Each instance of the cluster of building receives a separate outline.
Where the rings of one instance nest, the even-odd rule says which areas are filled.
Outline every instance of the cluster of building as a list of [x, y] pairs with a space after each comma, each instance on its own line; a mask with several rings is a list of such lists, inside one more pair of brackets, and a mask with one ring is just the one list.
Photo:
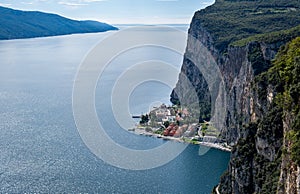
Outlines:
[[168, 122], [172, 123], [178, 121], [182, 121], [185, 117], [189, 116], [189, 113], [187, 109], [186, 108], [182, 110], [176, 106], [168, 107], [164, 104], [163, 104], [159, 107], [155, 107], [155, 109], [151, 111], [150, 115], [153, 115], [154, 113], [155, 117], [154, 122], [156, 122], [158, 124], [163, 125], [164, 122]]
[[[181, 107], [173, 106], [167, 106], [163, 104], [158, 107], [153, 107], [149, 114], [140, 116], [139, 118], [147, 117], [144, 122], [140, 122], [141, 125], [136, 129], [143, 130], [138, 133], [142, 135], [152, 136], [153, 135], [159, 138], [182, 141], [190, 143], [197, 144], [203, 143], [207, 146], [213, 147], [227, 151], [230, 151], [231, 147], [217, 137], [220, 135], [218, 130], [212, 126], [210, 126], [210, 122], [204, 121], [204, 123], [195, 122], [193, 115], [189, 113], [188, 109], [182, 109]], [[135, 131], [135, 129], [132, 130]]]
[[154, 107], [154, 108], [150, 113], [150, 117], [152, 117], [149, 124], [155, 125], [160, 127], [160, 129], [163, 129], [162, 135], [166, 136], [181, 137], [194, 137], [197, 133], [199, 126], [197, 123], [191, 124], [186, 124], [180, 125], [180, 123], [190, 116], [191, 116], [187, 109], [185, 108], [179, 108], [176, 106], [169, 107], [164, 104], [162, 104], [162, 105], [158, 107]]
[[189, 125], [185, 124], [181, 126], [179, 126], [173, 123], [171, 123], [168, 127], [164, 129], [163, 134], [165, 136], [182, 137], [193, 137], [198, 134], [197, 133], [199, 129], [199, 126], [197, 124], [193, 124]]

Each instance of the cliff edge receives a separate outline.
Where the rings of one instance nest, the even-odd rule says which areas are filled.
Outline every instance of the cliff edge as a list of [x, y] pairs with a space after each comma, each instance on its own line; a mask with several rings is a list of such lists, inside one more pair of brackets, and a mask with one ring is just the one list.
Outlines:
[[[298, 158], [299, 144], [298, 120], [299, 96], [298, 78], [294, 76], [300, 74], [298, 67], [300, 53], [295, 52], [286, 59], [286, 55], [294, 50], [299, 50], [298, 43], [300, 39], [292, 40], [300, 35], [300, 1], [266, 0], [259, 1], [217, 0], [215, 4], [195, 13], [189, 29], [189, 38], [181, 72], [186, 75], [195, 88], [199, 98], [200, 108], [200, 120], [210, 118], [211, 106], [216, 106], [217, 99], [222, 98], [223, 93], [218, 96], [212, 95], [208, 84], [202, 73], [194, 62], [189, 60], [191, 55], [195, 58], [200, 58], [202, 54], [199, 49], [202, 45], [209, 50], [217, 65], [222, 76], [222, 82], [225, 87], [225, 93], [224, 104], [226, 108], [225, 119], [219, 126], [220, 138], [224, 141], [233, 146], [233, 149], [227, 172], [222, 176], [218, 189], [220, 193], [300, 193], [300, 171]], [[181, 74], [178, 82], [171, 96], [172, 103], [178, 103], [178, 95], [184, 94], [184, 89], [181, 85]], [[291, 82], [287, 86], [286, 79]], [[193, 38], [200, 42], [196, 44]], [[288, 69], [286, 63], [291, 63]]]

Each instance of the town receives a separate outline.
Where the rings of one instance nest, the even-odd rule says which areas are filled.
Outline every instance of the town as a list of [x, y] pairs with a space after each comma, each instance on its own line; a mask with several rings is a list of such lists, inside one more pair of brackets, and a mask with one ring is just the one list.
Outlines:
[[199, 120], [192, 111], [185, 107], [178, 106], [178, 105], [169, 106], [162, 104], [157, 107], [153, 107], [151, 111], [147, 114], [139, 116], [140, 120], [136, 127], [136, 128], [128, 130], [140, 135], [151, 136], [168, 140], [173, 140], [186, 143], [206, 145], [210, 147], [215, 147], [222, 150], [229, 151], [231, 147], [228, 146], [218, 138], [219, 136], [219, 132], [215, 127], [211, 126], [209, 121], [205, 121], [200, 124]]

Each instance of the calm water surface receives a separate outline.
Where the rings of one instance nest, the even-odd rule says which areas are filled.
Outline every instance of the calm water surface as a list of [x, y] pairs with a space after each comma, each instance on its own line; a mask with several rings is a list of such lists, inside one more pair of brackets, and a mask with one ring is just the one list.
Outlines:
[[[210, 193], [212, 187], [218, 183], [219, 177], [226, 168], [229, 160], [229, 154], [212, 148], [205, 155], [199, 156], [199, 146], [190, 146], [177, 158], [164, 166], [154, 169], [142, 171], [134, 171], [119, 169], [105, 163], [93, 155], [81, 140], [76, 128], [72, 113], [72, 89], [75, 76], [80, 63], [88, 52], [99, 41], [114, 32], [96, 34], [85, 34], [55, 37], [6, 41], [0, 41], [0, 166], [0, 193], [84, 193]], [[163, 140], [135, 135], [131, 134], [120, 128], [114, 119], [110, 106], [110, 92], [115, 79], [131, 64], [142, 59], [146, 60], [154, 57], [168, 62], [180, 69], [182, 56], [152, 47], [138, 49], [119, 57], [107, 68], [103, 77], [99, 80], [96, 95], [97, 113], [107, 132], [116, 142], [128, 147], [138, 149], [147, 149], [163, 144]], [[129, 104], [132, 114], [139, 114], [147, 111], [151, 103], [157, 101], [168, 103], [171, 88], [157, 82], [147, 82], [137, 87], [132, 94]]]

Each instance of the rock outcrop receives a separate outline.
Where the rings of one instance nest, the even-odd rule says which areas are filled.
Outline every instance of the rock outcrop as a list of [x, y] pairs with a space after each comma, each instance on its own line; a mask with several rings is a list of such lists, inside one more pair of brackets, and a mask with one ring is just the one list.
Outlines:
[[[220, 43], [221, 38], [218, 33], [214, 33], [213, 28], [209, 28], [205, 20], [209, 11], [218, 10], [216, 4], [204, 10], [201, 10], [195, 14], [189, 29], [189, 38], [181, 73], [187, 76], [189, 80], [195, 88], [199, 98], [200, 108], [200, 115], [205, 117], [210, 116], [211, 106], [216, 106], [219, 99], [223, 98], [226, 109], [225, 118], [218, 126], [220, 130], [220, 138], [228, 144], [232, 145], [233, 148], [227, 172], [222, 176], [218, 187], [219, 193], [292, 193], [290, 194], [299, 193], [300, 167], [291, 158], [288, 154], [291, 148], [291, 143], [287, 137], [292, 125], [295, 116], [288, 110], [286, 110], [274, 102], [279, 91], [276, 84], [270, 82], [261, 74], [269, 69], [276, 55], [281, 47], [294, 37], [284, 39], [268, 41], [250, 41], [243, 45], [233, 45], [228, 42], [225, 50], [224, 47], [225, 42]], [[209, 51], [219, 70], [222, 80], [215, 80], [218, 84], [222, 83], [225, 88], [225, 96], [215, 87], [220, 95], [215, 95], [212, 91], [211, 83], [199, 68], [199, 64], [195, 64], [195, 58], [203, 58], [203, 53], [198, 53], [204, 49], [198, 47], [204, 47]], [[178, 95], [184, 94], [184, 88], [181, 87], [181, 76], [179, 76], [179, 80], [174, 90], [171, 95], [171, 102], [178, 103]], [[196, 45], [195, 40], [201, 42]]]

